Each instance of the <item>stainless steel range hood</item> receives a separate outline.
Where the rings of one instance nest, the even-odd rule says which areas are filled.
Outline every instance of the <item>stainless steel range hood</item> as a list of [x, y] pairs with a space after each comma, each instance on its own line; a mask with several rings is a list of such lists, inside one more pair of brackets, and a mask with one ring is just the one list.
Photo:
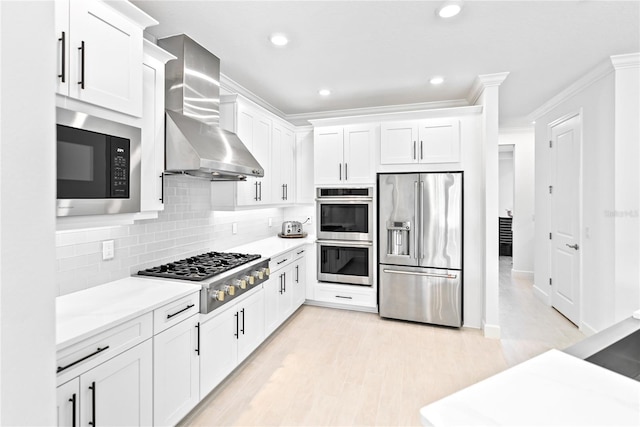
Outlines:
[[220, 77], [220, 60], [186, 35], [182, 34], [158, 40], [159, 46], [176, 56], [177, 60], [168, 62], [166, 66], [165, 95], [166, 119], [165, 132], [165, 168], [168, 173], [183, 173], [212, 180], [240, 181], [250, 176], [264, 177], [264, 170], [237, 135], [219, 127]]

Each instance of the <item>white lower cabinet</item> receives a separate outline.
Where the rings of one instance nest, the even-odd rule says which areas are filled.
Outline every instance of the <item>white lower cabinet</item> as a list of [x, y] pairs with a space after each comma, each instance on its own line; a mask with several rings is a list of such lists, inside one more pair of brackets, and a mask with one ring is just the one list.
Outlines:
[[306, 296], [306, 292], [304, 280], [306, 260], [304, 256], [305, 252], [305, 248], [300, 248], [281, 255], [272, 259], [270, 263], [270, 268], [271, 272], [270, 279], [264, 284], [265, 292], [265, 332], [267, 336], [277, 329], [281, 324], [303, 304]]
[[153, 342], [154, 367], [153, 372], [154, 426], [172, 426], [178, 423], [199, 401], [199, 351], [199, 314], [196, 314], [154, 336]]
[[153, 410], [152, 369], [152, 340], [148, 340], [112, 358], [57, 388], [58, 415], [58, 426], [75, 426], [79, 425], [140, 426], [152, 425]]
[[263, 289], [257, 289], [248, 296], [235, 303], [231, 304], [213, 318], [205, 320], [200, 326], [200, 395], [202, 399], [211, 391], [240, 363], [262, 342], [265, 336], [264, 317], [265, 298]]

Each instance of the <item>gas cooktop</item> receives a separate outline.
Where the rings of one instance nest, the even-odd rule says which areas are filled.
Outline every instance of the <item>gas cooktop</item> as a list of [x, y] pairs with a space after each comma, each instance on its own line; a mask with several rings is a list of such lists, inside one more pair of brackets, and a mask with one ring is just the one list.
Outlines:
[[190, 257], [177, 261], [139, 271], [138, 275], [175, 279], [195, 281], [203, 281], [261, 257], [262, 255], [233, 253], [212, 252], [202, 254]]

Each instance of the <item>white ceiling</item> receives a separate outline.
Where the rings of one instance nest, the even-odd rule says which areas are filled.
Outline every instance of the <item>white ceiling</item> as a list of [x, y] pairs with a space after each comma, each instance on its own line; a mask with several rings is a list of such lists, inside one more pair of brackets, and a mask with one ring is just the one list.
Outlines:
[[[258, 96], [286, 115], [290, 115], [404, 104], [466, 99], [477, 75], [510, 72], [500, 89], [500, 126], [528, 126], [527, 115], [577, 79], [607, 60], [610, 55], [640, 52], [640, 1], [466, 1], [461, 15], [446, 21], [436, 17], [434, 11], [443, 2], [425, 1], [173, 1], [142, 0], [132, 2], [161, 23], [147, 31], [157, 38], [180, 33], [187, 34], [220, 58], [222, 73]], [[285, 32], [291, 40], [286, 47], [278, 48], [270, 44], [268, 37], [275, 32]], [[444, 76], [446, 82], [437, 88], [427, 82], [434, 75]], [[333, 94], [325, 99], [316, 92], [321, 88], [330, 88]]]

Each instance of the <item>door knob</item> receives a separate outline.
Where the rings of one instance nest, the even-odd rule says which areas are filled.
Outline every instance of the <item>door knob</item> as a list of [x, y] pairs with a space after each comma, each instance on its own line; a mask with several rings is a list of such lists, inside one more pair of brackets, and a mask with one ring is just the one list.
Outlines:
[[578, 250], [579, 249], [579, 245], [577, 244], [572, 245], [566, 244], [566, 246], [575, 250]]

